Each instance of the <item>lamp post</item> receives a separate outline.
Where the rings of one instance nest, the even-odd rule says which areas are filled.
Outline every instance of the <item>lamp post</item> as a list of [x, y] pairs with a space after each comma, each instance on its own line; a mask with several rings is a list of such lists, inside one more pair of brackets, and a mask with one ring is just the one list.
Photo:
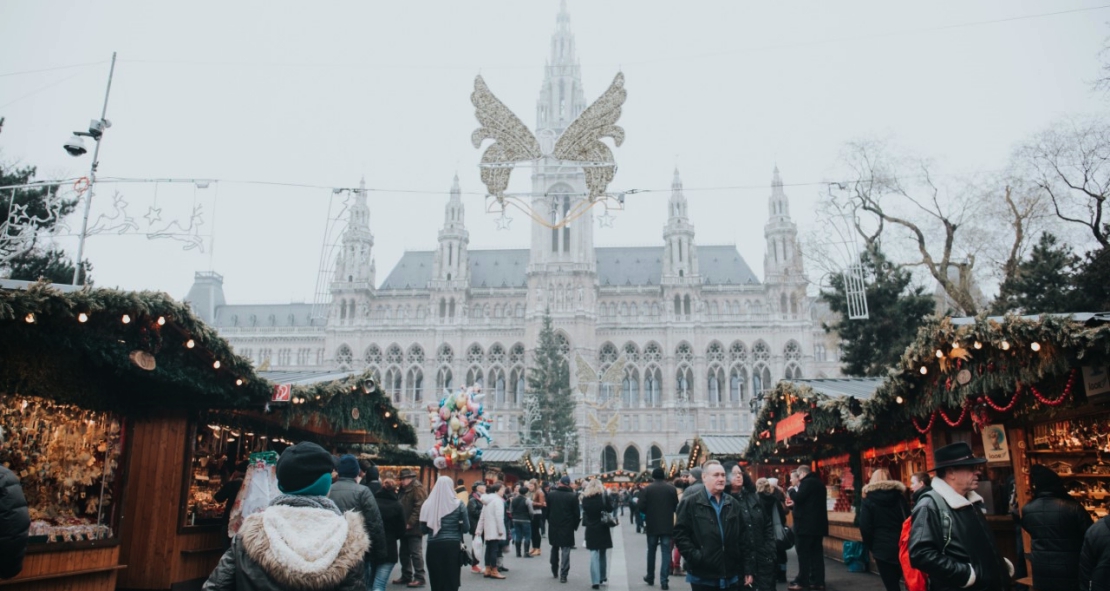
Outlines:
[[95, 142], [91, 166], [88, 178], [87, 194], [85, 201], [81, 231], [79, 237], [79, 243], [72, 285], [79, 285], [85, 240], [87, 236], [87, 228], [96, 176], [100, 143], [104, 130], [112, 125], [106, 118], [106, 113], [116, 59], [116, 52], [113, 52], [104, 102], [100, 119], [91, 121], [88, 132], [77, 131], [64, 146], [67, 152], [74, 157], [83, 155], [86, 151], [82, 137], [91, 137]]

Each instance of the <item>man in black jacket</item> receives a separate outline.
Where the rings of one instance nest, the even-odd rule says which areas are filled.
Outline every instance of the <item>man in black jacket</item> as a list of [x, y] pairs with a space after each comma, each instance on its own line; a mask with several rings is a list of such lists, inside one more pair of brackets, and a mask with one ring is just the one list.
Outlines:
[[[0, 579], [13, 578], [21, 572], [23, 560], [27, 546], [30, 522], [28, 505], [21, 488], [19, 480], [13, 472], [0, 464]], [[4, 443], [4, 431], [0, 427], [0, 450]]]
[[669, 587], [668, 578], [670, 574], [671, 552], [674, 529], [675, 511], [678, 505], [678, 496], [676, 488], [665, 479], [665, 471], [657, 466], [652, 472], [653, 483], [645, 488], [640, 494], [638, 510], [645, 515], [645, 526], [648, 539], [647, 552], [647, 574], [643, 579], [649, 586], [654, 584], [654, 578], [656, 547], [660, 547], [661, 561], [659, 574], [660, 588], [666, 591]]
[[548, 525], [548, 538], [552, 548], [550, 560], [553, 577], [558, 577], [561, 583], [566, 583], [569, 572], [570, 552], [575, 546], [575, 534], [581, 522], [581, 511], [577, 493], [571, 488], [569, 476], [563, 476], [560, 480], [558, 486], [552, 489], [547, 496], [547, 504], [549, 512]]
[[932, 481], [933, 490], [921, 496], [913, 510], [909, 542], [909, 557], [912, 566], [928, 576], [930, 591], [942, 591], [962, 589], [1001, 591], [1009, 586], [1007, 582], [1013, 572], [1013, 566], [1000, 553], [993, 534], [980, 508], [983, 500], [974, 490], [978, 486], [979, 468], [987, 460], [974, 457], [970, 445], [961, 442], [939, 448], [934, 452], [936, 476]]
[[717, 460], [710, 460], [702, 466], [702, 482], [704, 487], [692, 494], [686, 493], [677, 508], [677, 519], [674, 529], [674, 541], [687, 565], [687, 579], [693, 591], [729, 591], [752, 585], [754, 570], [754, 551], [741, 534], [740, 513], [735, 500], [724, 492], [726, 481], [725, 470]]
[[362, 515], [365, 528], [370, 541], [370, 549], [365, 558], [366, 564], [371, 565], [383, 564], [387, 558], [386, 537], [383, 522], [375, 497], [368, 487], [362, 485], [355, 479], [359, 476], [361, 468], [355, 455], [347, 454], [341, 457], [337, 468], [338, 480], [332, 484], [328, 496], [342, 512], [357, 511]]
[[1087, 591], [1110, 591], [1110, 517], [1104, 517], [1086, 532], [1081, 551], [1079, 566], [1079, 589]]
[[794, 516], [795, 545], [798, 557], [799, 572], [793, 583], [788, 586], [788, 591], [800, 591], [806, 589], [820, 591], [825, 590], [825, 575], [822, 543], [824, 536], [828, 535], [827, 490], [820, 477], [807, 466], [802, 465], [796, 471], [800, 479], [797, 490], [786, 504], [792, 509]]

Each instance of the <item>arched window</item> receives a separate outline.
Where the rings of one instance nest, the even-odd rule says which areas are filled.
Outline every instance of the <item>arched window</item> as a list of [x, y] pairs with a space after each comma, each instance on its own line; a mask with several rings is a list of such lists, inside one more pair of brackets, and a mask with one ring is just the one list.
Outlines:
[[785, 315], [788, 311], [788, 307], [787, 298], [786, 294], [780, 294], [780, 312]]
[[423, 398], [423, 373], [421, 369], [413, 367], [409, 370], [407, 376], [407, 382], [408, 392], [406, 398], [410, 401], [416, 403], [422, 402]]
[[388, 348], [386, 352], [385, 360], [387, 364], [401, 364], [403, 361], [403, 355], [400, 346], [396, 344], [391, 344]]
[[386, 370], [385, 380], [383, 384], [387, 393], [395, 403], [400, 403], [402, 394], [402, 374], [399, 368], [392, 367]]
[[489, 371], [488, 383], [494, 388], [494, 399], [498, 407], [504, 406], [506, 402], [507, 386], [504, 371], [500, 368], [494, 368]]
[[773, 386], [770, 370], [767, 366], [761, 364], [756, 366], [753, 372], [753, 391], [757, 396], [770, 390]]
[[785, 379], [791, 380], [802, 379], [802, 374], [801, 369], [799, 366], [792, 364], [788, 364], [785, 371]]
[[640, 472], [640, 454], [638, 449], [631, 445], [624, 451], [623, 464], [622, 469], [627, 471], [636, 472]]
[[510, 375], [508, 403], [513, 406], [517, 406], [521, 404], [523, 400], [525, 392], [525, 381], [524, 370], [521, 366], [513, 369]]
[[466, 387], [475, 386], [483, 386], [483, 373], [481, 369], [477, 367], [472, 367], [467, 371], [466, 382]]
[[601, 461], [601, 472], [611, 472], [618, 469], [617, 462], [617, 454], [615, 449], [612, 446], [608, 445], [603, 449]]
[[494, 364], [502, 364], [505, 362], [506, 354], [502, 344], [496, 343], [489, 348], [487, 356], [489, 363]]
[[662, 355], [661, 348], [656, 342], [649, 342], [644, 349], [643, 357], [644, 361], [659, 363], [662, 361]]
[[441, 298], [439, 305], [439, 316], [441, 319], [446, 317], [447, 309], [447, 303], [445, 298]]
[[619, 352], [613, 344], [606, 342], [599, 350], [599, 361], [600, 365], [599, 369], [602, 369], [606, 366], [615, 362], [619, 356]]
[[738, 406], [745, 398], [745, 391], [747, 380], [747, 375], [746, 371], [743, 367], [733, 366], [730, 372], [729, 395], [729, 403], [733, 406]]
[[681, 297], [677, 293], [674, 297], [674, 313], [676, 317], [681, 316], [682, 311], [681, 308]]
[[787, 362], [797, 362], [801, 360], [801, 346], [795, 341], [790, 339], [784, 348], [784, 357]]
[[683, 365], [676, 369], [675, 384], [676, 402], [686, 403], [691, 402], [694, 390], [693, 383], [693, 374], [692, 369], [688, 366]]
[[691, 313], [691, 299], [689, 295], [685, 295], [683, 301], [684, 315], [689, 316]]
[[347, 317], [347, 309], [346, 300], [341, 300], [340, 307], [340, 320], [345, 321]]
[[717, 341], [713, 341], [708, 345], [706, 353], [706, 358], [709, 363], [718, 362], [720, 363], [725, 361], [725, 354], [724, 349], [721, 343]]
[[437, 396], [445, 390], [450, 391], [453, 389], [453, 377], [451, 369], [448, 367], [442, 367], [438, 370], [436, 382], [437, 388]]
[[556, 335], [556, 343], [559, 353], [565, 358], [569, 358], [569, 354], [571, 347], [568, 339], [565, 334], [558, 332]]
[[455, 301], [452, 297], [449, 302], [448, 313], [449, 318], [455, 318]]
[[645, 371], [644, 380], [644, 392], [645, 406], [653, 408], [661, 407], [662, 403], [661, 387], [662, 375], [661, 369], [657, 367], [650, 367]]
[[686, 342], [682, 342], [676, 347], [675, 358], [676, 363], [693, 363], [693, 355], [691, 346]]
[[623, 347], [623, 353], [625, 356], [629, 363], [638, 363], [640, 360], [640, 353], [638, 348], [633, 342], [628, 342]]
[[724, 380], [724, 374], [723, 370], [719, 365], [709, 368], [707, 380], [707, 398], [709, 405], [715, 407], [720, 406], [722, 401], [721, 390]]
[[342, 368], [350, 369], [353, 363], [353, 355], [350, 347], [345, 344], [339, 347], [336, 354], [336, 364]]
[[625, 372], [625, 376], [622, 382], [622, 405], [627, 408], [639, 407], [640, 397], [640, 392], [639, 371], [634, 367], [626, 367]]

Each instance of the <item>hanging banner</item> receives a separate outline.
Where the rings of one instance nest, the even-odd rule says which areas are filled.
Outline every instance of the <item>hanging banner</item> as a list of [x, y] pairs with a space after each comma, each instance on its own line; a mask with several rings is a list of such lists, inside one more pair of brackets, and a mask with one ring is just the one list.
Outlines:
[[291, 398], [291, 384], [279, 384], [274, 386], [271, 402], [290, 402]]
[[805, 426], [804, 417], [805, 413], [801, 412], [797, 412], [777, 423], [776, 428], [776, 442], [784, 441], [790, 437], [805, 432]]

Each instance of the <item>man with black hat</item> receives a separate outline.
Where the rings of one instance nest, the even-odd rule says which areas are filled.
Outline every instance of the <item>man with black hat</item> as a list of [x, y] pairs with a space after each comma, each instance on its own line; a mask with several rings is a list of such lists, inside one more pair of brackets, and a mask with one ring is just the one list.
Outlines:
[[987, 459], [975, 457], [969, 444], [961, 442], [939, 448], [934, 453], [936, 477], [932, 481], [933, 490], [923, 494], [913, 509], [909, 543], [910, 564], [928, 576], [931, 591], [966, 589], [1000, 591], [1007, 588], [1014, 566], [1000, 554], [993, 534], [981, 510], [982, 498], [975, 491], [978, 485], [980, 467]]
[[343, 513], [327, 496], [332, 484], [331, 477], [335, 464], [333, 457], [320, 446], [309, 442], [303, 442], [285, 449], [276, 465], [277, 487], [283, 494], [274, 499], [266, 509], [245, 518], [229, 549], [224, 554], [203, 587], [204, 591], [281, 589], [365, 591], [364, 556], [370, 546], [361, 515], [357, 512]]
[[423, 532], [419, 524], [419, 518], [422, 506], [427, 497], [427, 493], [413, 470], [406, 468], [401, 470], [399, 477], [401, 485], [400, 502], [405, 513], [406, 523], [406, 534], [401, 540], [399, 555], [402, 571], [402, 577], [392, 582], [396, 585], [406, 585], [411, 588], [426, 586], [426, 579], [423, 556]]
[[552, 548], [550, 560], [553, 577], [558, 577], [561, 583], [566, 583], [569, 572], [570, 551], [575, 547], [575, 534], [581, 522], [581, 511], [578, 496], [572, 488], [570, 476], [563, 476], [556, 487], [548, 493], [547, 504], [549, 511], [548, 525], [549, 529], [548, 539]]
[[370, 549], [365, 558], [368, 565], [377, 565], [385, 563], [388, 555], [386, 536], [382, 518], [375, 498], [370, 489], [358, 483], [356, 479], [362, 471], [356, 457], [350, 453], [341, 456], [337, 467], [338, 479], [333, 483], [328, 496], [343, 512], [356, 511], [363, 516], [364, 524], [370, 543]]
[[640, 494], [636, 511], [645, 514], [645, 527], [648, 541], [647, 550], [647, 574], [643, 579], [649, 586], [654, 584], [656, 548], [660, 548], [661, 560], [659, 574], [660, 588], [666, 591], [669, 587], [669, 581], [675, 514], [679, 502], [677, 489], [666, 480], [665, 471], [660, 467], [655, 467], [652, 472], [653, 483], [644, 488]]

